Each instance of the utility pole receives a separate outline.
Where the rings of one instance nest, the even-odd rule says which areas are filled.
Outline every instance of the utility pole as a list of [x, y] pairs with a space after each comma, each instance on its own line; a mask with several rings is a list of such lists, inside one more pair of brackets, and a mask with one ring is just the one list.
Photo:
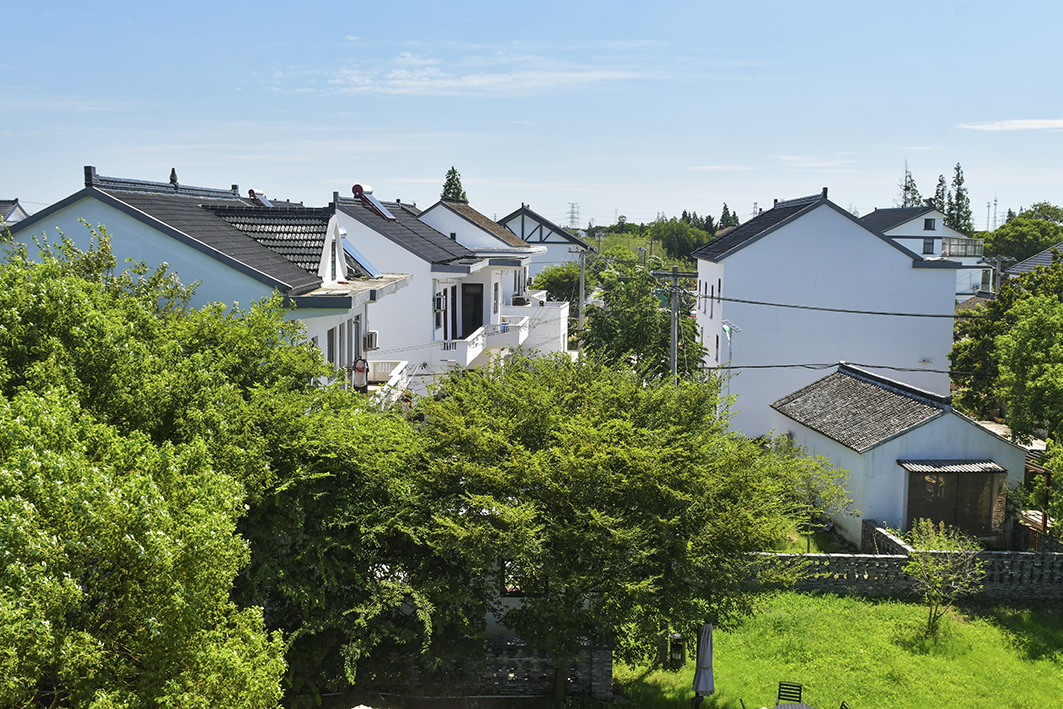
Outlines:
[[680, 272], [678, 265], [673, 265], [671, 271], [651, 271], [652, 275], [657, 278], [671, 278], [671, 336], [670, 361], [673, 383], [678, 384], [678, 334], [679, 282], [680, 278], [697, 278], [697, 272]]

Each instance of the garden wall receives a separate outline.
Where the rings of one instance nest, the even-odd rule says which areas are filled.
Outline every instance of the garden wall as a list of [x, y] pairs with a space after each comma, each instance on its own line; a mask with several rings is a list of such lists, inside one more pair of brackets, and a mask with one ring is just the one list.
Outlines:
[[[770, 554], [773, 563], [804, 568], [804, 575], [795, 587], [799, 590], [878, 597], [905, 597], [913, 595], [911, 583], [902, 570], [912, 550], [901, 540], [870, 520], [864, 520], [860, 554]], [[1046, 553], [985, 551], [978, 555], [986, 571], [981, 590], [971, 595], [979, 599], [1000, 600], [1053, 599], [1063, 598], [1063, 553]], [[949, 552], [929, 552], [933, 554], [945, 554]]]

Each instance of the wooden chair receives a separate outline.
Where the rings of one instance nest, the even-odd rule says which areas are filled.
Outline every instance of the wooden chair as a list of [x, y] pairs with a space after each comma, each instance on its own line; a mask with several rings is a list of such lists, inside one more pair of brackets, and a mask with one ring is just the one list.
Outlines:
[[802, 684], [782, 681], [779, 684], [778, 696], [776, 706], [783, 702], [795, 702], [800, 703], [802, 700]]

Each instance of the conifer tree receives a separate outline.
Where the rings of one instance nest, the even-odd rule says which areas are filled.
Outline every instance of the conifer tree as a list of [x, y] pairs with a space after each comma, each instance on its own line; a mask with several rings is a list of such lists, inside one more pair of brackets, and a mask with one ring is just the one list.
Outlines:
[[922, 199], [913, 177], [905, 160], [904, 177], [899, 184], [900, 190], [900, 194], [895, 203], [896, 206], [904, 208], [913, 207], [917, 207], [922, 205]]
[[468, 199], [461, 183], [460, 175], [453, 165], [446, 174], [445, 181], [441, 195], [442, 200], [454, 201], [468, 203]]
[[934, 206], [940, 211], [945, 214], [947, 214], [948, 189], [946, 180], [944, 175], [939, 175], [939, 179], [935, 191], [933, 202]]
[[974, 233], [973, 216], [967, 191], [964, 185], [964, 179], [961, 164], [956, 163], [952, 185], [952, 190], [947, 201], [949, 209], [946, 213], [946, 225], [969, 236]]

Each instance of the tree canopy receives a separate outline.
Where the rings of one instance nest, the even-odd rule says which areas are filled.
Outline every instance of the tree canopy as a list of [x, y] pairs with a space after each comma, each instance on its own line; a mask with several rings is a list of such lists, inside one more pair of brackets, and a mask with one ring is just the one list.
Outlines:
[[431, 509], [454, 533], [457, 556], [502, 555], [499, 585], [521, 595], [521, 602], [496, 608], [500, 622], [552, 656], [559, 671], [584, 643], [615, 644], [621, 656], [642, 659], [655, 655], [658, 640], [670, 625], [688, 632], [707, 619], [723, 626], [749, 611], [749, 599], [742, 586], [765, 572], [744, 552], [767, 548], [777, 537], [784, 522], [777, 500], [785, 486], [783, 459], [747, 440], [729, 435], [719, 412], [717, 384], [688, 381], [679, 384], [647, 383], [631, 373], [611, 369], [590, 356], [577, 361], [560, 356], [552, 358], [519, 358], [451, 377], [433, 399], [422, 402], [426, 465], [436, 486]]
[[1027, 211], [1006, 223], [987, 235], [985, 241], [985, 255], [1010, 257], [1018, 261], [1024, 260], [1050, 247], [1063, 242], [1063, 227], [1058, 222], [1028, 216]]
[[[210, 309], [196, 314], [181, 307], [189, 294], [167, 273], [138, 267], [116, 275], [106, 233], [100, 233], [100, 248], [81, 253], [67, 240], [30, 261], [25, 250], [11, 247], [0, 268], [0, 553], [0, 634], [4, 635], [0, 702], [9, 706], [275, 706], [280, 697], [280, 680], [285, 668], [282, 637], [266, 632], [260, 608], [240, 608], [228, 598], [234, 579], [248, 561], [249, 546], [235, 532], [246, 502], [258, 494], [269, 477], [249, 415], [256, 395], [247, 376], [279, 388], [309, 386], [272, 347], [289, 327], [274, 307], [264, 305], [243, 317]], [[236, 323], [224, 348], [215, 349], [220, 323]]]
[[444, 185], [440, 196], [441, 200], [445, 200], [468, 203], [468, 199], [461, 183], [460, 175], [453, 165], [448, 171], [446, 175]]

